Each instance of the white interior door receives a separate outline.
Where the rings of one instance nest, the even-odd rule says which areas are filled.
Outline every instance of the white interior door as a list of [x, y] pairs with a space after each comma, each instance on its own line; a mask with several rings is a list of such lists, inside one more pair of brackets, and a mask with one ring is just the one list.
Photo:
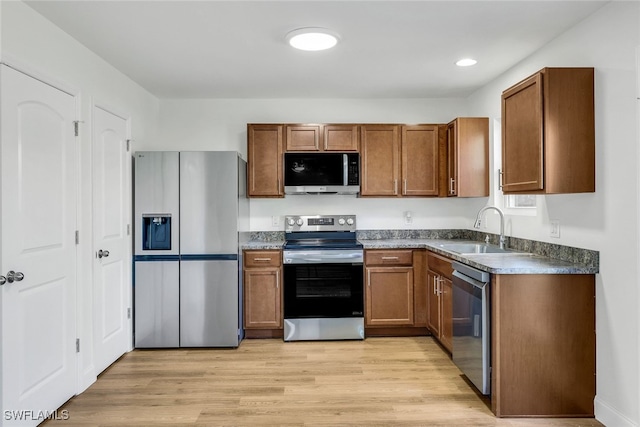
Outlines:
[[77, 358], [75, 345], [76, 333], [76, 253], [75, 238], [76, 216], [76, 149], [74, 129], [75, 100], [72, 96], [2, 64], [0, 68], [1, 91], [1, 249], [0, 290], [2, 342], [1, 352], [2, 410], [1, 425], [36, 425], [43, 421], [47, 411], [53, 411], [75, 394]]
[[130, 231], [128, 227], [131, 209], [130, 202], [131, 175], [130, 171], [131, 163], [127, 150], [127, 120], [102, 108], [93, 106], [93, 172], [94, 270], [94, 360], [97, 373], [101, 372], [128, 350], [132, 346], [131, 333], [131, 321], [128, 317], [131, 298], [131, 278]]

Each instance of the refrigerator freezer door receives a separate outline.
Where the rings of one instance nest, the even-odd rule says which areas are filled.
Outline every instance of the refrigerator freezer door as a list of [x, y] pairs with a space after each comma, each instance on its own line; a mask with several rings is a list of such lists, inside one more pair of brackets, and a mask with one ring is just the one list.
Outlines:
[[224, 261], [182, 260], [180, 270], [180, 347], [238, 347], [238, 311], [239, 307], [238, 282], [238, 261]]
[[180, 250], [181, 254], [238, 254], [238, 152], [180, 152], [180, 193], [181, 231]]
[[179, 347], [179, 261], [175, 261], [141, 261], [135, 262], [135, 280], [134, 284], [135, 300], [135, 348]]
[[[134, 218], [135, 248], [135, 255], [179, 255], [179, 225], [180, 221], [179, 214], [179, 152], [136, 152], [135, 157], [135, 214]], [[171, 234], [167, 241], [171, 242], [170, 249], [149, 250], [149, 245], [144, 249], [143, 239], [144, 217], [158, 218], [162, 217], [170, 218], [171, 222], [170, 228]]]

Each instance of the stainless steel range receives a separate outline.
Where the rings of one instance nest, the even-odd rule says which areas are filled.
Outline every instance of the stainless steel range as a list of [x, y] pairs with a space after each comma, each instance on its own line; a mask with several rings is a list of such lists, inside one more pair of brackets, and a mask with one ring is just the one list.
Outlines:
[[284, 341], [311, 340], [364, 339], [363, 254], [363, 247], [356, 239], [356, 217], [352, 215], [315, 215], [311, 216], [285, 216], [284, 277]]

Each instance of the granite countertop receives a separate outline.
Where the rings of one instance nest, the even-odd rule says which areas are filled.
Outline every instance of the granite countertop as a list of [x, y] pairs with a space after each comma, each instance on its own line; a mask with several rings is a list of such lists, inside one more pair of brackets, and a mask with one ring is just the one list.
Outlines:
[[[597, 265], [585, 265], [527, 252], [516, 251], [505, 253], [462, 254], [444, 249], [440, 245], [448, 243], [479, 242], [469, 240], [449, 239], [397, 238], [384, 239], [359, 239], [365, 249], [426, 249], [481, 270], [494, 274], [595, 274], [599, 272]], [[283, 248], [284, 240], [268, 240], [250, 240], [242, 244], [241, 249], [246, 250], [279, 250]]]
[[403, 239], [375, 239], [369, 240], [359, 239], [365, 249], [398, 249], [403, 248], [420, 249], [424, 248], [452, 259], [493, 274], [598, 274], [598, 268], [564, 261], [540, 255], [517, 251], [506, 253], [461, 254], [443, 249], [440, 245], [453, 242], [457, 243], [470, 242], [465, 240]]
[[252, 241], [245, 242], [241, 244], [241, 250], [279, 250], [283, 248], [285, 242], [282, 240], [266, 241], [254, 240], [250, 240]]

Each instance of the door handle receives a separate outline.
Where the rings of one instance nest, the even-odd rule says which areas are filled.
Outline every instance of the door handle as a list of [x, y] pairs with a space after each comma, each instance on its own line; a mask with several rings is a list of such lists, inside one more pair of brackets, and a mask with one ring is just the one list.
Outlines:
[[5, 284], [6, 282], [7, 281], [5, 276], [1, 276], [0, 274], [0, 286]]
[[100, 259], [104, 257], [106, 257], [105, 258], [109, 256], [109, 251], [107, 250], [102, 250], [102, 249], [97, 252], [97, 257]]
[[2, 285], [5, 283], [4, 280], [9, 283], [13, 283], [14, 281], [18, 282], [23, 280], [25, 275], [21, 272], [16, 272], [12, 270], [13, 271], [9, 271], [6, 275], [6, 278], [4, 276], [0, 276], [0, 285]]

